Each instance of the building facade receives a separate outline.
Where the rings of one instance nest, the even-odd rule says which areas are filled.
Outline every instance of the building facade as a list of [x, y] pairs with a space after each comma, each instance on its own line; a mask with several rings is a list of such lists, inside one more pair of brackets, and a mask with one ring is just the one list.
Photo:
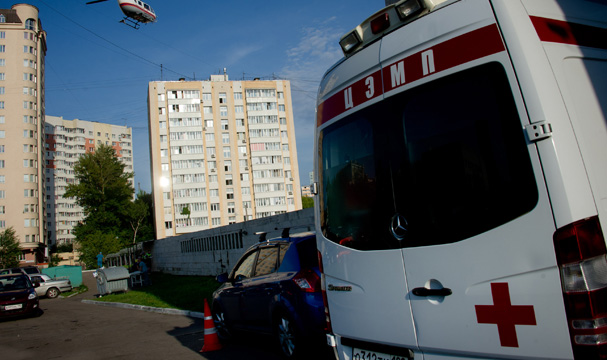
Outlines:
[[48, 255], [45, 210], [45, 182], [43, 160], [44, 117], [45, 107], [44, 90], [46, 43], [46, 34], [42, 27], [37, 7], [25, 4], [16, 4], [10, 9], [0, 9], [0, 232], [12, 226], [18, 236], [22, 250], [21, 263], [30, 265], [44, 262]]
[[102, 144], [112, 146], [116, 151], [117, 156], [125, 165], [125, 171], [133, 172], [132, 135], [132, 128], [116, 125], [81, 120], [77, 119], [67, 120], [60, 117], [46, 116], [45, 126], [44, 163], [45, 168], [47, 235], [49, 246], [73, 243], [74, 238], [73, 231], [74, 226], [84, 219], [83, 209], [77, 205], [75, 198], [63, 198], [68, 185], [76, 183], [74, 165], [80, 156], [88, 152], [94, 152], [96, 147]]
[[211, 75], [209, 81], [158, 81], [149, 83], [148, 96], [152, 185], [155, 212], [154, 217], [157, 239], [302, 209], [301, 196], [289, 80], [228, 81], [228, 75]]

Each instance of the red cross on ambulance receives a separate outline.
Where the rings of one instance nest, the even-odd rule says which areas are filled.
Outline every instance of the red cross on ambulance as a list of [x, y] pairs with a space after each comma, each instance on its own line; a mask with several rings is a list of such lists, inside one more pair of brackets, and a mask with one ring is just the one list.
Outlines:
[[477, 320], [479, 324], [496, 324], [501, 346], [506, 347], [518, 347], [518, 340], [516, 330], [516, 325], [537, 325], [534, 309], [532, 305], [512, 305], [510, 296], [508, 283], [491, 283], [491, 289], [493, 300], [493, 305], [475, 305]]

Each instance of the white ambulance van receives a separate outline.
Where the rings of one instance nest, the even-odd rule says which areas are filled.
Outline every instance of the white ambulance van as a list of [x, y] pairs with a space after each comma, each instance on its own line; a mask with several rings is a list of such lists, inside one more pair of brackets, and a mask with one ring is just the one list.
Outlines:
[[607, 2], [603, 0], [403, 0], [382, 9], [340, 39], [345, 57], [326, 72], [318, 92], [315, 154], [316, 222], [319, 254], [322, 263], [329, 343], [340, 360], [419, 359], [607, 359], [607, 265], [605, 235], [607, 224]]

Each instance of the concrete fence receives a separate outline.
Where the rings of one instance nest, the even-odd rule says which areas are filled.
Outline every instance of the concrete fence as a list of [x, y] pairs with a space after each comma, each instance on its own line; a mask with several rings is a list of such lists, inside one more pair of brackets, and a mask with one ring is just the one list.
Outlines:
[[289, 228], [291, 234], [299, 232], [314, 230], [314, 216], [312, 208], [273, 216], [176, 236], [145, 243], [144, 247], [150, 247], [152, 255], [152, 270], [177, 275], [209, 275], [213, 276], [231, 270], [245, 250], [265, 236], [268, 239], [280, 237], [285, 228]]

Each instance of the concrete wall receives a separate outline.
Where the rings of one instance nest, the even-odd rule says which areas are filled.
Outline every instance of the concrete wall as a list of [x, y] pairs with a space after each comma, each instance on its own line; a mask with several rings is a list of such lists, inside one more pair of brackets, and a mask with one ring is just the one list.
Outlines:
[[302, 210], [283, 214], [201, 231], [167, 238], [154, 241], [152, 252], [153, 257], [152, 270], [176, 275], [209, 275], [213, 276], [231, 270], [245, 250], [260, 240], [259, 232], [265, 232], [267, 239], [280, 237], [284, 228], [290, 228], [291, 234], [314, 230], [314, 218], [313, 207]]

